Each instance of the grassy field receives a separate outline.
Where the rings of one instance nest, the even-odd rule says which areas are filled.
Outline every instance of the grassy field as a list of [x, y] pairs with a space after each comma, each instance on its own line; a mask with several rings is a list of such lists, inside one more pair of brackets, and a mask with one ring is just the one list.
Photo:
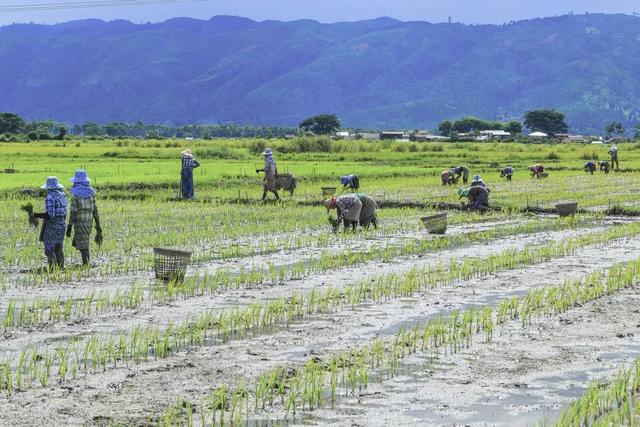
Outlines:
[[[280, 171], [296, 174], [299, 188], [280, 202], [261, 203], [261, 142], [253, 140], [203, 141], [156, 141], [122, 140], [0, 145], [0, 169], [15, 169], [14, 173], [0, 173], [0, 223], [0, 322], [4, 336], [0, 348], [0, 425], [54, 424], [59, 425], [479, 425], [575, 425], [577, 419], [638, 421], [635, 409], [608, 404], [599, 412], [593, 408], [600, 395], [593, 379], [616, 378], [602, 395], [613, 396], [619, 388], [636, 400], [637, 385], [627, 386], [616, 372], [632, 372], [637, 383], [635, 325], [640, 324], [638, 284], [640, 275], [640, 226], [636, 219], [640, 178], [640, 152], [633, 143], [619, 146], [622, 171], [589, 175], [582, 170], [587, 159], [607, 159], [607, 145], [539, 145], [484, 143], [443, 143], [333, 142], [323, 146], [331, 152], [300, 151], [319, 146], [295, 141], [272, 141]], [[36, 190], [49, 175], [57, 175], [64, 184], [82, 166], [95, 182], [105, 240], [100, 248], [92, 243], [92, 266], [83, 268], [70, 241], [65, 241], [66, 269], [48, 273], [37, 230], [31, 229], [20, 206], [30, 201], [39, 209], [42, 199]], [[359, 174], [363, 190], [381, 202], [378, 229], [333, 234], [321, 205], [323, 186], [339, 186], [340, 175]], [[437, 237], [426, 232], [420, 218], [437, 210], [430, 203], [460, 204], [456, 186], [442, 187], [439, 172], [455, 165], [467, 165], [473, 174], [479, 173], [491, 189], [491, 204], [502, 207], [485, 215], [449, 209], [447, 234]], [[184, 281], [166, 283], [154, 279], [152, 247], [158, 246], [189, 250], [193, 256]], [[203, 165], [195, 172], [197, 198], [189, 203], [177, 200], [181, 151], [189, 145]], [[573, 199], [585, 210], [569, 219], [534, 211]], [[547, 179], [531, 179], [526, 167], [542, 162], [550, 173]], [[517, 169], [512, 183], [501, 179], [496, 169], [509, 165]], [[624, 215], [610, 216], [615, 205]]]

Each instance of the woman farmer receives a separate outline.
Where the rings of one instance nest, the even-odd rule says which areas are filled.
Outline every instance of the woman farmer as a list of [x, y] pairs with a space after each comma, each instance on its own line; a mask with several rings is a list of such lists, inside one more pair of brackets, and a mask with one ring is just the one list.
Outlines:
[[69, 223], [66, 232], [66, 236], [71, 237], [72, 228], [76, 229], [73, 236], [72, 244], [81, 254], [83, 265], [88, 265], [90, 259], [89, 244], [91, 231], [94, 219], [96, 226], [96, 235], [95, 239], [96, 243], [101, 244], [102, 240], [102, 230], [100, 224], [98, 211], [95, 199], [95, 191], [90, 185], [90, 180], [84, 170], [77, 170], [74, 177], [69, 180], [74, 184], [70, 190], [71, 194]]
[[501, 175], [499, 176], [504, 177], [505, 177], [507, 181], [511, 181], [514, 173], [514, 171], [513, 167], [509, 166], [506, 167], [500, 170]]
[[342, 184], [344, 189], [357, 190], [360, 188], [359, 181], [359, 177], [355, 175], [349, 175], [347, 176], [343, 176], [340, 178], [341, 186]]
[[367, 195], [363, 194], [357, 194], [357, 196], [361, 202], [362, 206], [359, 218], [359, 222], [362, 227], [368, 229], [371, 224], [373, 224], [374, 228], [377, 229], [377, 212], [378, 206], [376, 201], [371, 197]]
[[589, 161], [584, 164], [584, 171], [593, 175], [596, 170], [596, 166], [595, 162], [591, 161]]
[[279, 200], [279, 196], [277, 192], [276, 182], [277, 168], [275, 160], [273, 156], [272, 150], [270, 148], [266, 148], [263, 153], [265, 163], [263, 169], [257, 169], [255, 173], [264, 172], [265, 175], [263, 183], [263, 195], [261, 200], [263, 201], [266, 199], [268, 191], [272, 192], [275, 196], [277, 201]]
[[463, 179], [463, 184], [467, 184], [468, 182], [470, 170], [465, 166], [457, 166], [459, 167], [452, 168], [451, 171], [455, 174], [456, 178], [456, 180], [460, 178], [461, 176]]
[[454, 173], [450, 170], [446, 170], [441, 173], [441, 177], [442, 185], [444, 186], [449, 185], [453, 185], [455, 182], [455, 177]]
[[542, 174], [544, 173], [544, 166], [540, 164], [536, 164], [529, 167], [529, 171], [531, 172], [531, 178], [535, 177], [539, 179], [542, 178]]
[[191, 149], [187, 149], [181, 153], [182, 155], [181, 184], [181, 191], [183, 199], [193, 199], [195, 196], [194, 190], [193, 169], [194, 169], [200, 166], [200, 163], [194, 158]]
[[328, 212], [332, 209], [337, 209], [337, 219], [331, 222], [335, 230], [337, 230], [341, 222], [344, 222], [344, 230], [347, 231], [350, 225], [354, 231], [355, 230], [360, 220], [360, 216], [363, 204], [359, 197], [355, 194], [347, 194], [325, 200], [324, 205]]
[[51, 176], [41, 188], [47, 190], [47, 194], [44, 200], [45, 212], [41, 213], [32, 213], [30, 217], [43, 219], [43, 223], [40, 234], [39, 240], [44, 243], [45, 254], [48, 260], [49, 269], [64, 268], [64, 262], [63, 243], [65, 235], [65, 222], [67, 211], [67, 199], [63, 190], [64, 186], [59, 183], [57, 177]]

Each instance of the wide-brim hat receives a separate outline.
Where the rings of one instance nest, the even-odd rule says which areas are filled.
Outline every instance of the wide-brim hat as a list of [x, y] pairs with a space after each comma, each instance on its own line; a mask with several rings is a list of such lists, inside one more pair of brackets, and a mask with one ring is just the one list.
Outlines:
[[185, 156], [192, 156], [193, 154], [192, 155], [192, 151], [191, 149], [187, 149], [185, 150], [181, 153], [181, 154]]
[[273, 154], [272, 150], [270, 148], [266, 148], [263, 152], [262, 154], [265, 156], [268, 156]]
[[48, 176], [46, 183], [39, 188], [47, 190], [58, 189], [63, 189], [64, 187], [63, 185], [58, 182], [58, 178], [54, 176], [50, 176], [49, 178]]
[[89, 184], [91, 181], [89, 177], [87, 175], [86, 171], [82, 170], [77, 170], [75, 173], [74, 177], [70, 178], [70, 182], [75, 184], [76, 183], [85, 183]]

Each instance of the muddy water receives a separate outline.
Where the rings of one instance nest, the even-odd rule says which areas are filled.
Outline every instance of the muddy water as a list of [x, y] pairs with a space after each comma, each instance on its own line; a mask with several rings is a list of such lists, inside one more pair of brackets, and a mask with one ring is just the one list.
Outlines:
[[431, 358], [413, 357], [413, 372], [369, 387], [357, 396], [345, 399], [336, 410], [319, 410], [303, 421], [307, 425], [476, 425], [517, 426], [534, 425], [545, 420], [554, 420], [569, 401], [580, 396], [592, 380], [605, 380], [614, 376], [621, 367], [631, 365], [640, 352], [637, 336], [640, 332], [639, 290], [636, 288], [586, 305], [557, 317], [550, 318], [525, 328], [512, 324], [489, 344], [477, 344], [471, 349], [434, 363]]
[[[0, 424], [30, 423], [83, 424], [134, 419], [143, 422], [148, 415], [158, 412], [178, 396], [187, 396], [197, 401], [216, 385], [237, 383], [243, 377], [252, 378], [266, 368], [302, 362], [312, 355], [323, 355], [367, 342], [372, 336], [396, 332], [402, 325], [449, 313], [453, 309], [484, 303], [533, 287], [556, 283], [563, 278], [586, 273], [594, 268], [633, 257], [640, 248], [640, 238], [603, 250], [588, 248], [574, 256], [555, 260], [545, 264], [497, 274], [492, 277], [469, 281], [428, 291], [419, 297], [405, 298], [316, 317], [275, 332], [181, 353], [166, 359], [84, 375], [66, 385], [51, 384], [48, 388], [34, 387], [0, 402]], [[472, 350], [451, 357], [449, 371], [443, 373], [438, 365], [429, 367], [426, 386], [419, 389], [410, 376], [396, 386], [394, 381], [372, 386], [365, 392], [384, 397], [383, 403], [360, 396], [358, 401], [372, 406], [349, 406], [349, 400], [335, 412], [316, 411], [317, 423], [324, 424], [333, 419], [338, 424], [370, 425], [373, 420], [395, 420], [421, 425], [441, 422], [449, 426], [468, 412], [470, 418], [477, 409], [459, 408], [451, 409], [451, 405], [461, 405], [466, 401], [452, 392], [469, 393], [469, 405], [482, 403], [485, 396], [485, 381], [491, 381], [505, 372], [511, 372], [513, 378], [502, 379], [491, 391], [491, 395], [503, 396], [512, 391], [512, 384], [533, 384], [533, 379], [523, 379], [526, 373], [550, 375], [553, 365], [545, 366], [545, 353], [539, 356], [540, 361], [526, 366], [529, 370], [523, 370], [516, 362], [528, 359], [534, 337], [533, 351], [543, 343], [544, 333], [556, 331], [541, 324], [537, 329], [513, 327], [505, 330], [489, 345], [474, 345]], [[438, 416], [431, 421], [419, 414], [404, 417], [392, 412], [393, 408], [421, 409]], [[485, 372], [470, 362], [481, 363], [495, 353], [503, 354], [506, 361], [483, 367]], [[421, 403], [415, 407], [401, 405], [408, 396], [402, 392], [409, 384], [409, 398]], [[557, 325], [558, 330], [579, 323], [576, 317]], [[520, 339], [522, 348], [511, 346], [511, 339]], [[127, 322], [121, 319], [112, 323], [120, 327]], [[461, 385], [454, 388], [456, 375], [460, 377]], [[599, 321], [603, 309], [592, 316]], [[584, 342], [588, 343], [593, 339], [588, 332]], [[578, 339], [585, 325], [575, 331]], [[555, 343], [563, 344], [561, 332]], [[277, 410], [270, 418], [278, 418]], [[67, 332], [79, 332], [77, 327]], [[47, 402], [45, 407], [37, 402]], [[415, 360], [416, 365], [425, 361]], [[484, 413], [477, 417], [489, 417]]]

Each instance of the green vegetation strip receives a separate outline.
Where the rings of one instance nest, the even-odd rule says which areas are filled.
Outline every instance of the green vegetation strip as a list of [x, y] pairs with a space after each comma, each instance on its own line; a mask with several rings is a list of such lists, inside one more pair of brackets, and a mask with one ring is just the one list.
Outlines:
[[[442, 352], [453, 352], [471, 346], [475, 334], [482, 334], [486, 343], [491, 341], [495, 325], [503, 325], [511, 320], [522, 319], [523, 324], [529, 324], [534, 316], [541, 317], [563, 313], [573, 308], [632, 286], [639, 282], [640, 258], [628, 263], [616, 264], [605, 274], [599, 270], [580, 279], [570, 279], [556, 286], [550, 286], [530, 291], [524, 298], [510, 297], [492, 307], [479, 307], [461, 311], [457, 310], [447, 317], [435, 319], [408, 329], [403, 328], [394, 336], [383, 338], [376, 337], [367, 345], [330, 355], [323, 361], [314, 356], [298, 368], [286, 367], [272, 368], [256, 377], [252, 390], [253, 398], [245, 379], [236, 387], [219, 386], [200, 402], [200, 417], [203, 425], [238, 425], [249, 420], [251, 414], [280, 403], [283, 407], [286, 417], [299, 411], [312, 410], [328, 403], [333, 405], [340, 396], [340, 390], [346, 395], [366, 386], [373, 380], [383, 381], [394, 376], [400, 370], [400, 361], [413, 354], [428, 351], [437, 356]], [[185, 399], [179, 399], [177, 403], [155, 418], [157, 422], [167, 425], [193, 425], [195, 404]], [[596, 401], [596, 405], [612, 405], [621, 402], [619, 394], [614, 391], [605, 396], [616, 399], [605, 402]], [[592, 425], [580, 420], [590, 420], [582, 414], [566, 425]], [[593, 416], [593, 408], [588, 416]], [[638, 387], [637, 380], [633, 387]]]
[[612, 381], [607, 384], [603, 384], [596, 382], [590, 384], [586, 392], [578, 399], [572, 403], [562, 412], [555, 425], [559, 427], [584, 426], [600, 427], [619, 426], [637, 426], [640, 422], [640, 358], [637, 358], [632, 367], [622, 369]]
[[405, 273], [393, 273], [363, 280], [341, 290], [329, 287], [322, 291], [314, 289], [305, 294], [294, 293], [289, 299], [279, 298], [268, 302], [252, 304], [243, 308], [223, 309], [216, 313], [208, 311], [178, 324], [170, 323], [167, 327], [137, 325], [127, 332], [121, 332], [117, 337], [113, 335], [100, 336], [96, 334], [86, 338], [83, 346], [79, 339], [72, 339], [53, 350], [28, 347], [22, 350], [17, 361], [4, 363], [9, 368], [7, 382], [12, 382], [11, 388], [23, 389], [25, 377], [30, 385], [39, 382], [43, 387], [48, 384], [54, 363], [57, 363], [57, 381], [66, 382], [70, 367], [73, 378], [80, 370], [88, 372], [116, 368], [120, 365], [167, 357], [180, 350], [199, 347], [212, 340], [228, 340], [234, 335], [247, 336], [249, 332], [256, 333], [279, 324], [289, 324], [315, 314], [326, 313], [341, 309], [345, 305], [357, 306], [367, 302], [381, 302], [394, 298], [408, 295], [443, 284], [490, 274], [502, 269], [515, 269], [522, 265], [529, 265], [572, 254], [579, 248], [593, 244], [610, 244], [613, 240], [640, 234], [640, 224], [632, 223], [609, 230], [559, 242], [552, 242], [539, 248], [526, 248], [521, 251], [510, 250], [481, 259], [466, 259], [460, 262], [452, 261], [446, 269], [442, 266], [415, 268]]

